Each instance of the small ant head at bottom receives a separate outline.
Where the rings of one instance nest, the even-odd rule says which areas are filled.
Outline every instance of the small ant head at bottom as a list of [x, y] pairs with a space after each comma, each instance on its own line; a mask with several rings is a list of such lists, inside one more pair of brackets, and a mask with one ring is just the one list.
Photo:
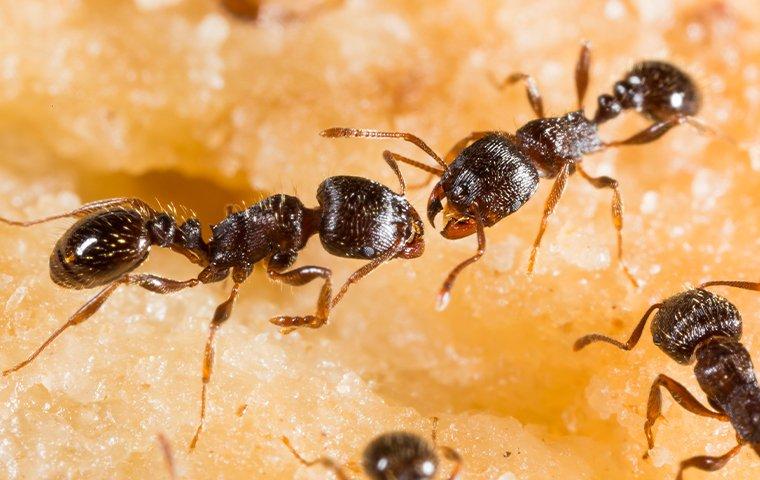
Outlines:
[[426, 480], [434, 478], [438, 467], [438, 458], [430, 445], [418, 435], [407, 432], [398, 431], [381, 434], [368, 444], [363, 455], [363, 468], [371, 480]]

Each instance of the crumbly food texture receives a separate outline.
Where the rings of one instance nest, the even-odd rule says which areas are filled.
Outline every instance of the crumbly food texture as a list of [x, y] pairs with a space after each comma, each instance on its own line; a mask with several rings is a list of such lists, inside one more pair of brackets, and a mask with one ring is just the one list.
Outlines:
[[[311, 313], [319, 285], [285, 289], [268, 281], [258, 268], [243, 287], [232, 317], [220, 330], [206, 427], [195, 453], [186, 452], [198, 416], [203, 342], [215, 307], [228, 295], [229, 284], [206, 285], [165, 297], [129, 287], [118, 291], [96, 316], [61, 336], [35, 363], [0, 381], [0, 478], [160, 478], [165, 472], [156, 435], [162, 433], [171, 441], [181, 478], [325, 479], [324, 470], [301, 467], [279, 440], [284, 434], [307, 459], [326, 454], [355, 471], [365, 445], [379, 432], [404, 429], [429, 436], [432, 415], [440, 417], [438, 441], [457, 449], [465, 461], [462, 479], [671, 479], [681, 458], [725, 453], [735, 442], [730, 425], [690, 415], [665, 396], [663, 423], [657, 426], [657, 447], [646, 461], [643, 427], [648, 388], [659, 372], [672, 376], [702, 398], [692, 372], [661, 354], [647, 336], [630, 354], [600, 345], [573, 354], [574, 339], [594, 331], [625, 338], [648, 306], [694, 283], [717, 278], [757, 280], [760, 192], [760, 9], [754, 1], [621, 0], [469, 1], [347, 0], [343, 6], [282, 24], [283, 13], [308, 8], [298, 1], [263, 0], [258, 23], [243, 22], [210, 0], [143, 0], [104, 2], [76, 0], [1, 0], [0, 13], [0, 214], [23, 219], [57, 213], [98, 198], [133, 194], [158, 207], [175, 201], [178, 218], [194, 212], [207, 224], [219, 222], [228, 203], [250, 204], [274, 192], [296, 194], [311, 208], [320, 182], [330, 175], [364, 175], [396, 188], [396, 179], [381, 159], [384, 147], [423, 161], [425, 156], [396, 140], [322, 139], [317, 132], [332, 125], [407, 130], [418, 134], [440, 154], [472, 130], [514, 130], [533, 117], [521, 87], [497, 91], [488, 78], [520, 70], [536, 76], [549, 115], [575, 109], [573, 70], [581, 39], [593, 42], [592, 75], [586, 107], [592, 113], [595, 100], [638, 60], [655, 57], [679, 64], [701, 84], [704, 106], [699, 116], [735, 139], [739, 147], [681, 126], [651, 145], [601, 152], [584, 160], [588, 172], [618, 178], [626, 208], [624, 237], [627, 260], [644, 287], [633, 291], [615, 261], [609, 192], [596, 191], [574, 175], [550, 223], [532, 278], [525, 275], [527, 257], [550, 186], [543, 181], [533, 201], [489, 230], [486, 256], [460, 276], [448, 311], [435, 313], [435, 293], [450, 268], [476, 250], [474, 239], [445, 241], [426, 224], [426, 253], [419, 259], [389, 263], [352, 288], [325, 328], [283, 336], [266, 320], [274, 315]], [[26, 229], [0, 228], [0, 367], [19, 362], [95, 292], [63, 290], [48, 279], [49, 254], [67, 221]], [[721, 292], [740, 308], [745, 324], [743, 341], [755, 361], [760, 353], [760, 298], [749, 292]], [[760, 462], [748, 448], [719, 473], [687, 472], [687, 479], [757, 478]], [[182, 279], [198, 274], [182, 257], [155, 249], [140, 269]], [[359, 267], [361, 261], [332, 258], [312, 240], [297, 263], [329, 266], [340, 280]], [[620, 139], [646, 122], [628, 113], [600, 129], [603, 139]], [[409, 200], [420, 211], [430, 191], [412, 189]], [[426, 177], [401, 166], [410, 184]]]

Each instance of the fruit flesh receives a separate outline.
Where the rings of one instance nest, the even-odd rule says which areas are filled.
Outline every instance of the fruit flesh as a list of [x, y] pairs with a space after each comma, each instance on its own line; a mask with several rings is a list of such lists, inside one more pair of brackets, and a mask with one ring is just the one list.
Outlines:
[[[676, 365], [654, 347], [649, 336], [630, 354], [595, 345], [580, 353], [570, 351], [574, 339], [593, 330], [625, 338], [647, 306], [692, 283], [719, 278], [756, 280], [760, 169], [760, 145], [756, 130], [760, 114], [760, 11], [754, 2], [717, 3], [648, 1], [530, 2], [357, 2], [302, 20], [279, 25], [276, 12], [302, 8], [297, 2], [264, 2], [260, 23], [241, 22], [207, 0], [113, 2], [1, 1], [0, 7], [0, 197], [1, 215], [36, 219], [98, 198], [125, 195], [185, 205], [208, 224], [221, 219], [226, 203], [251, 203], [272, 192], [297, 193], [309, 207], [321, 180], [333, 174], [364, 175], [395, 187], [395, 178], [380, 157], [384, 147], [424, 160], [419, 152], [398, 142], [322, 139], [316, 133], [332, 125], [410, 130], [442, 153], [470, 130], [515, 129], [532, 117], [521, 87], [498, 92], [488, 80], [520, 69], [536, 76], [549, 114], [575, 108], [573, 69], [581, 38], [593, 41], [592, 78], [586, 110], [637, 60], [655, 57], [678, 63], [700, 82], [706, 104], [700, 116], [737, 140], [740, 148], [682, 126], [654, 144], [605, 152], [586, 159], [586, 170], [620, 179], [626, 210], [624, 236], [627, 259], [644, 286], [634, 291], [615, 264], [609, 192], [594, 190], [574, 175], [551, 223], [532, 278], [525, 275], [527, 256], [550, 185], [544, 183], [526, 207], [487, 231], [487, 256], [460, 276], [448, 311], [434, 312], [435, 292], [450, 268], [475, 250], [474, 238], [448, 242], [426, 225], [427, 252], [420, 260], [391, 262], [353, 288], [325, 328], [283, 336], [265, 320], [276, 314], [311, 313], [319, 287], [280, 288], [258, 269], [244, 287], [231, 319], [219, 332], [207, 427], [194, 454], [185, 451], [198, 415], [202, 349], [210, 317], [228, 292], [221, 283], [162, 297], [132, 288], [119, 291], [95, 317], [60, 337], [34, 364], [0, 381], [0, 476], [7, 478], [137, 478], [164, 474], [157, 433], [171, 439], [180, 475], [187, 478], [325, 478], [322, 470], [302, 468], [278, 440], [284, 434], [308, 459], [324, 454], [355, 467], [365, 444], [380, 431], [406, 429], [428, 434], [433, 414], [440, 417], [439, 442], [455, 447], [464, 458], [466, 479], [622, 478], [649, 479], [673, 477], [679, 460], [695, 455], [724, 453], [735, 443], [729, 425], [689, 415], [667, 398], [652, 459], [642, 460], [647, 389], [658, 373], [666, 373], [699, 393], [690, 368]], [[94, 293], [59, 289], [47, 278], [48, 255], [67, 221], [26, 229], [0, 228], [0, 366], [19, 362]], [[738, 305], [745, 322], [745, 345], [758, 359], [760, 298], [748, 292], [720, 291]], [[183, 279], [198, 273], [179, 257], [156, 249], [141, 269]], [[687, 472], [688, 478], [753, 478], [760, 464], [749, 448], [718, 473]], [[311, 241], [297, 263], [329, 266], [341, 280], [362, 263], [332, 258]], [[621, 138], [645, 123], [629, 114], [601, 129], [605, 139]], [[414, 190], [409, 200], [422, 211], [429, 191]], [[410, 184], [425, 177], [404, 168]]]

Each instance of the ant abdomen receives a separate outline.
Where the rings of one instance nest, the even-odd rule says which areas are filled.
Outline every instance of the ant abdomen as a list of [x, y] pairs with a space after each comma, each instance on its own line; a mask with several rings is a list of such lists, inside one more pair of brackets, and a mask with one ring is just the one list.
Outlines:
[[423, 224], [416, 211], [403, 196], [395, 193], [387, 187], [377, 182], [365, 178], [349, 176], [334, 176], [325, 180], [318, 189], [317, 196], [322, 212], [319, 234], [322, 245], [331, 254], [341, 257], [372, 260], [381, 257], [396, 248], [402, 258], [418, 258], [424, 252], [424, 244], [422, 240]]
[[438, 460], [437, 456], [429, 444], [418, 435], [401, 431], [381, 434], [368, 444], [363, 454], [363, 467], [368, 476], [373, 480], [424, 480], [433, 478], [438, 467]]
[[691, 361], [698, 345], [709, 338], [717, 336], [729, 338], [738, 341], [742, 333], [742, 320], [737, 308], [725, 298], [703, 289], [691, 289], [684, 292], [674, 295], [663, 301], [651, 323], [651, 331], [655, 345], [678, 363], [687, 364]]
[[147, 223], [141, 213], [135, 210], [117, 209], [94, 214], [83, 218], [70, 227], [57, 242], [50, 258], [50, 277], [57, 284], [65, 288], [78, 289], [87, 289], [108, 284], [137, 268], [147, 257], [150, 249], [151, 238]]
[[632, 108], [655, 121], [665, 121], [675, 117], [690, 117], [697, 114], [701, 106], [701, 95], [696, 84], [688, 74], [672, 64], [659, 61], [646, 61], [636, 64], [614, 87], [613, 95], [603, 95], [598, 98], [599, 106], [594, 120], [601, 123], [617, 116], [623, 110]]

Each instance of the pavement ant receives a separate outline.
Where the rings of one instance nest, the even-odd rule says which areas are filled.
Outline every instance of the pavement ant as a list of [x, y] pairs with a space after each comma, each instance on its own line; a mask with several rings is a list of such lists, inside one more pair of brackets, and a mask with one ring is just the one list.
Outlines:
[[738, 445], [722, 456], [695, 456], [681, 462], [677, 479], [682, 480], [684, 469], [695, 468], [706, 471], [716, 471], [724, 466], [748, 443], [760, 456], [760, 389], [749, 353], [740, 342], [742, 331], [742, 320], [738, 309], [726, 299], [707, 290], [710, 286], [728, 286], [760, 292], [760, 283], [737, 281], [712, 281], [672, 296], [649, 308], [625, 343], [600, 334], [587, 335], [575, 341], [574, 350], [579, 350], [594, 342], [606, 342], [629, 352], [639, 341], [649, 316], [657, 310], [650, 327], [655, 345], [679, 364], [686, 365], [696, 360], [694, 367], [695, 376], [714, 411], [701, 404], [684, 386], [668, 376], [660, 374], [652, 385], [648, 399], [647, 418], [644, 428], [650, 451], [654, 446], [654, 434], [652, 429], [657, 419], [661, 417], [661, 387], [665, 388], [679, 405], [691, 413], [724, 421], [730, 421], [736, 432]]
[[[434, 424], [432, 436], [433, 441], [432, 445], [417, 434], [401, 431], [383, 433], [371, 441], [365, 448], [363, 455], [362, 467], [367, 477], [373, 480], [430, 480], [435, 478], [439, 465], [439, 459], [434, 450], [439, 450], [445, 458], [455, 464], [447, 479], [452, 480], [456, 479], [461, 469], [462, 460], [460, 455], [450, 447], [436, 445], [436, 430], [438, 418], [433, 418]], [[340, 480], [348, 480], [348, 476], [340, 465], [328, 457], [321, 457], [314, 460], [305, 460], [294, 448], [288, 438], [283, 436], [282, 441], [299, 462], [308, 467], [320, 465], [333, 473]]]
[[[330, 177], [321, 184], [317, 192], [318, 208], [306, 208], [297, 197], [282, 194], [271, 196], [243, 211], [229, 212], [226, 218], [211, 227], [211, 237], [207, 242], [202, 238], [200, 221], [193, 217], [180, 224], [168, 213], [155, 210], [137, 198], [117, 198], [92, 202], [70, 212], [37, 220], [22, 222], [0, 218], [0, 222], [20, 226], [29, 226], [67, 217], [80, 218], [58, 241], [50, 258], [50, 276], [55, 283], [65, 288], [84, 289], [105, 286], [42, 343], [40, 347], [25, 360], [1, 373], [5, 376], [29, 364], [62, 332], [85, 321], [97, 312], [115, 290], [122, 285], [136, 285], [155, 293], [164, 294], [227, 279], [231, 274], [233, 285], [229, 297], [217, 307], [210, 324], [203, 365], [200, 420], [190, 448], [194, 448], [205, 420], [206, 390], [211, 375], [214, 358], [214, 339], [218, 328], [229, 318], [241, 284], [247, 279], [256, 263], [265, 260], [269, 279], [298, 287], [317, 279], [323, 280], [315, 314], [302, 316], [278, 316], [269, 320], [287, 333], [298, 327], [318, 328], [326, 323], [330, 312], [342, 298], [350, 286], [382, 264], [395, 258], [413, 259], [424, 252], [423, 224], [418, 214], [405, 198], [405, 183], [396, 163], [390, 159], [389, 164], [398, 177], [401, 193], [395, 193], [387, 187], [369, 179], [347, 176]], [[319, 236], [323, 249], [336, 256], [370, 261], [352, 274], [334, 297], [332, 294], [331, 271], [326, 267], [306, 266], [289, 270], [309, 238], [315, 234]], [[181, 281], [143, 273], [130, 273], [146, 260], [152, 245], [171, 249], [203, 268], [197, 277]]]
[[[329, 137], [400, 138], [417, 146], [436, 162], [436, 168], [385, 150], [384, 157], [408, 164], [429, 173], [428, 182], [435, 176], [441, 178], [432, 191], [427, 204], [427, 216], [432, 225], [441, 210], [447, 222], [441, 233], [446, 239], [459, 239], [476, 233], [478, 241], [477, 252], [452, 270], [439, 291], [437, 304], [440, 311], [446, 307], [456, 277], [464, 268], [480, 259], [485, 251], [485, 227], [491, 227], [520, 208], [535, 194], [540, 178], [556, 179], [545, 205], [538, 233], [533, 244], [528, 265], [528, 273], [532, 273], [540, 244], [549, 220], [564, 190], [569, 176], [577, 172], [595, 188], [612, 190], [611, 212], [617, 235], [617, 256], [624, 273], [635, 287], [639, 284], [624, 263], [622, 242], [623, 206], [617, 180], [607, 176], [593, 177], [580, 165], [584, 156], [611, 146], [648, 143], [657, 139], [675, 124], [690, 120], [700, 105], [696, 87], [687, 76], [674, 67], [664, 63], [646, 62], [637, 65], [615, 88], [615, 96], [603, 95], [599, 98], [599, 109], [592, 120], [585, 116], [583, 102], [589, 81], [590, 49], [584, 42], [575, 69], [578, 109], [558, 117], [546, 117], [541, 96], [531, 75], [519, 72], [511, 74], [497, 86], [501, 88], [519, 82], [525, 83], [528, 100], [537, 118], [520, 127], [514, 134], [502, 131], [473, 132], [461, 140], [442, 158], [418, 137], [410, 133], [348, 128], [329, 128], [320, 134]], [[623, 141], [605, 142], [598, 136], [598, 125], [633, 107], [658, 121]]]

